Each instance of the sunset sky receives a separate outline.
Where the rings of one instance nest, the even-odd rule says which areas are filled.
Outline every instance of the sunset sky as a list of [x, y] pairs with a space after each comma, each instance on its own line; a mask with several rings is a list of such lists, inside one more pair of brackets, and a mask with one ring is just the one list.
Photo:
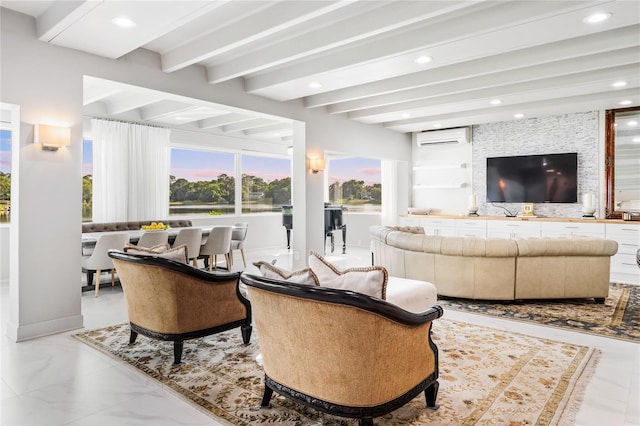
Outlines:
[[[184, 178], [191, 181], [211, 180], [224, 173], [234, 176], [234, 153], [225, 153], [177, 149], [173, 148], [171, 152], [171, 174], [179, 178]], [[352, 179], [363, 180], [365, 184], [380, 183], [380, 160], [363, 158], [348, 158], [331, 161], [328, 168], [330, 183]], [[267, 158], [247, 155], [243, 155], [243, 173], [261, 177], [266, 181], [270, 181], [290, 176], [290, 160], [286, 158]], [[3, 129], [0, 133], [0, 172], [10, 172], [10, 132]], [[91, 168], [92, 150], [90, 141], [85, 140], [83, 146], [83, 160], [82, 171], [83, 175], [91, 174]]]

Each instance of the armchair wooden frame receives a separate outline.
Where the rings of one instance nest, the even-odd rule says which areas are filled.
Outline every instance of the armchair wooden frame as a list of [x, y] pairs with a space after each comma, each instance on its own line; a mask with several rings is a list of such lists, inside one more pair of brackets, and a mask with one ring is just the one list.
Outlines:
[[202, 337], [240, 327], [244, 345], [249, 343], [252, 330], [252, 318], [250, 302], [239, 291], [239, 272], [224, 272], [210, 273], [179, 262], [154, 256], [132, 254], [111, 250], [109, 254], [118, 272], [127, 303], [131, 331], [129, 344], [134, 344], [139, 333], [153, 339], [174, 342], [174, 364], [181, 364], [183, 341]]
[[444, 314], [441, 306], [435, 306], [422, 313], [412, 313], [379, 299], [350, 291], [290, 283], [243, 273], [240, 279], [246, 286], [254, 311], [254, 321], [259, 336], [265, 374], [265, 387], [261, 407], [268, 407], [274, 391], [294, 401], [319, 411], [338, 416], [358, 419], [361, 425], [373, 425], [373, 419], [400, 408], [420, 393], [424, 391], [427, 409], [437, 409], [436, 399], [438, 390], [438, 350], [431, 337], [431, 322]]

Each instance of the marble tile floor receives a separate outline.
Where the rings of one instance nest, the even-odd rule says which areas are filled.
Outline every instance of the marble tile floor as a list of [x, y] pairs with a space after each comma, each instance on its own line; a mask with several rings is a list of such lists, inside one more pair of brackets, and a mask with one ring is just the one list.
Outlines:
[[[74, 332], [61, 333], [16, 344], [6, 337], [6, 324], [8, 317], [8, 286], [0, 286], [0, 425], [7, 425], [191, 425], [221, 425], [226, 423], [217, 421], [197, 410], [161, 386], [127, 366], [108, 357], [71, 337]], [[535, 336], [599, 348], [603, 352], [585, 395], [575, 424], [601, 426], [640, 425], [640, 345], [632, 343], [552, 328], [451, 311], [447, 311], [444, 317]], [[93, 298], [93, 291], [82, 294], [82, 311], [86, 329], [97, 328], [126, 321], [127, 315], [121, 288], [101, 288], [100, 298]], [[350, 248], [346, 256], [338, 254], [327, 255], [341, 267], [370, 265], [370, 254], [367, 249]], [[277, 253], [247, 253], [248, 269], [255, 269], [250, 263], [257, 260], [277, 260], [276, 264], [286, 268], [291, 266], [291, 255], [285, 251]], [[233, 269], [242, 267], [241, 262], [237, 262]]]

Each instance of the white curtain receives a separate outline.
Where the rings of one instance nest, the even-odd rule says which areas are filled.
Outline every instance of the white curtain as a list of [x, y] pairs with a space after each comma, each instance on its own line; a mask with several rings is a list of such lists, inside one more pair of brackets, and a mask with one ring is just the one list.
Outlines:
[[170, 130], [166, 129], [135, 124], [97, 119], [92, 119], [93, 155], [93, 222], [149, 220], [162, 220], [168, 216], [169, 193], [169, 152]]

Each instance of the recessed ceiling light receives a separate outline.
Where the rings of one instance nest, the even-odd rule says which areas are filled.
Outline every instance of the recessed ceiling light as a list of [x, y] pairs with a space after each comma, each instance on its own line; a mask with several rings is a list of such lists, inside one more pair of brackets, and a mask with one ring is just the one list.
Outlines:
[[175, 119], [180, 121], [184, 121], [189, 119], [188, 117], [182, 116], [176, 116]]
[[613, 83], [612, 86], [618, 88], [623, 87], [627, 85], [627, 82], [625, 81], [617, 81]]
[[314, 81], [310, 83], [309, 82], [309, 87], [314, 89], [319, 88], [323, 87], [322, 86], [319, 82], [315, 81]]
[[634, 120], [627, 122], [627, 125], [630, 126], [637, 126], [638, 124], [638, 122]]
[[514, 116], [514, 118], [515, 118], [519, 119], [524, 117], [524, 114], [520, 113], [516, 113]]
[[624, 100], [619, 102], [619, 105], [629, 105], [633, 102], [630, 100]]
[[608, 12], [596, 12], [584, 18], [583, 22], [591, 24], [599, 23], [605, 21], [610, 18], [612, 14]]
[[414, 60], [415, 63], [420, 64], [424, 64], [428, 63], [432, 61], [432, 58], [428, 56], [424, 55], [420, 56], [415, 59]]
[[132, 28], [136, 26], [136, 24], [134, 21], [127, 17], [117, 17], [112, 19], [112, 23], [117, 26], [123, 28]]
[[632, 140], [632, 142], [636, 143], [640, 143], [640, 137], [634, 137]]
[[437, 128], [442, 127], [442, 125], [438, 123], [436, 123], [432, 125], [434, 126], [432, 127]]
[[402, 116], [402, 117], [406, 118], [411, 117], [411, 114], [407, 113], [403, 113]]
[[490, 104], [495, 105], [499, 105], [503, 102], [499, 99], [494, 99], [490, 101]]

